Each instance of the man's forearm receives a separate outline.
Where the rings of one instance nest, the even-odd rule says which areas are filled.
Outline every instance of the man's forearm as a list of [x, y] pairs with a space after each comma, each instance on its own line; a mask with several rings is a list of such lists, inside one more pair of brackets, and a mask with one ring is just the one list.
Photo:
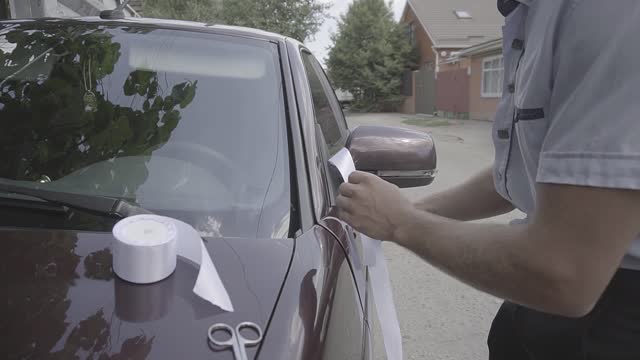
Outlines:
[[482, 219], [504, 214], [509, 212], [514, 209], [513, 205], [499, 195], [496, 191], [494, 185], [492, 169], [488, 168], [465, 182], [453, 188], [430, 196], [417, 203], [416, 207], [421, 210], [430, 212], [447, 218], [464, 221]]
[[566, 261], [555, 254], [552, 248], [542, 249], [538, 246], [531, 246], [536, 242], [532, 237], [542, 236], [531, 229], [530, 225], [507, 226], [509, 225], [467, 223], [448, 219], [425, 212], [415, 211], [402, 226], [396, 230], [393, 241], [408, 248], [435, 266], [464, 282], [484, 292], [542, 311], [556, 314], [581, 316], [588, 305], [580, 302], [585, 297], [577, 293], [581, 290], [572, 287], [575, 274]]
[[536, 185], [536, 209], [527, 225], [481, 224], [452, 220], [418, 209], [406, 199], [397, 187], [371, 174], [356, 171], [349, 177], [349, 183], [341, 184], [336, 202], [339, 217], [361, 232], [373, 238], [390, 240], [410, 249], [431, 263], [461, 280], [486, 292], [544, 312], [568, 316], [581, 316], [586, 314], [600, 298], [640, 230], [640, 191], [541, 183]]

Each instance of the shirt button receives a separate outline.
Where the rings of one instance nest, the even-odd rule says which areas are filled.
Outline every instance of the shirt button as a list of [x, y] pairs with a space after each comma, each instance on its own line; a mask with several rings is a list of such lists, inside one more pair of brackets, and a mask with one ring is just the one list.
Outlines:
[[514, 93], [515, 91], [515, 84], [512, 83], [508, 85], [508, 89], [509, 93]]
[[498, 138], [501, 139], [509, 139], [510, 136], [509, 129], [499, 129], [497, 132]]
[[502, 172], [498, 172], [498, 179], [501, 180], [503, 175], [502, 176]]

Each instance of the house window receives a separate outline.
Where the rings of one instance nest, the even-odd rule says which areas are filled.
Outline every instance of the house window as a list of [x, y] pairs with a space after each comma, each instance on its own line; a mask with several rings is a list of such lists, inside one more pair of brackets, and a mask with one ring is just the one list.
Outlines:
[[502, 54], [497, 56], [487, 57], [482, 60], [482, 80], [481, 97], [501, 97], [503, 89], [503, 82], [504, 64]]
[[408, 26], [407, 29], [407, 33], [409, 41], [412, 46], [415, 46], [416, 44], [416, 27], [415, 22], [411, 22]]

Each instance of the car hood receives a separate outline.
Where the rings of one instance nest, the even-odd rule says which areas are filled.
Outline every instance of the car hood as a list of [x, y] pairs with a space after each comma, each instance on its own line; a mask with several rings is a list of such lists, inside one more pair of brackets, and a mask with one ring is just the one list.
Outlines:
[[[111, 268], [111, 234], [68, 231], [55, 231], [12, 229], [0, 229], [0, 240], [3, 245], [2, 282], [8, 286], [8, 314], [2, 317], [2, 331], [10, 358], [57, 359], [77, 358], [140, 359], [234, 359], [231, 351], [210, 348], [207, 339], [208, 328], [215, 323], [224, 323], [234, 326], [241, 322], [251, 321], [266, 330], [293, 253], [293, 240], [220, 238], [205, 240], [207, 248], [234, 305], [235, 312], [226, 312], [198, 297], [192, 291], [198, 271], [197, 266], [179, 257], [176, 271], [168, 278], [152, 285], [135, 285], [121, 280], [114, 275]], [[250, 348], [246, 351], [251, 359], [255, 357], [257, 348]]]

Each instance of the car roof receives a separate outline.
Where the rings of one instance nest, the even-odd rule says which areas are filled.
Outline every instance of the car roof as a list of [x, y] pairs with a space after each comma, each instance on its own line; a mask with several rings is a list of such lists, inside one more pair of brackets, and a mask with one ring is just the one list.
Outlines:
[[127, 17], [123, 19], [104, 19], [97, 17], [49, 18], [25, 19], [13, 19], [0, 21], [0, 23], [61, 23], [76, 24], [81, 23], [102, 24], [107, 25], [111, 24], [116, 25], [122, 24], [146, 26], [161, 29], [170, 29], [188, 31], [222, 33], [232, 35], [255, 38], [271, 41], [280, 41], [289, 40], [298, 43], [298, 41], [279, 34], [253, 28], [196, 22], [190, 21], [135, 17]]

